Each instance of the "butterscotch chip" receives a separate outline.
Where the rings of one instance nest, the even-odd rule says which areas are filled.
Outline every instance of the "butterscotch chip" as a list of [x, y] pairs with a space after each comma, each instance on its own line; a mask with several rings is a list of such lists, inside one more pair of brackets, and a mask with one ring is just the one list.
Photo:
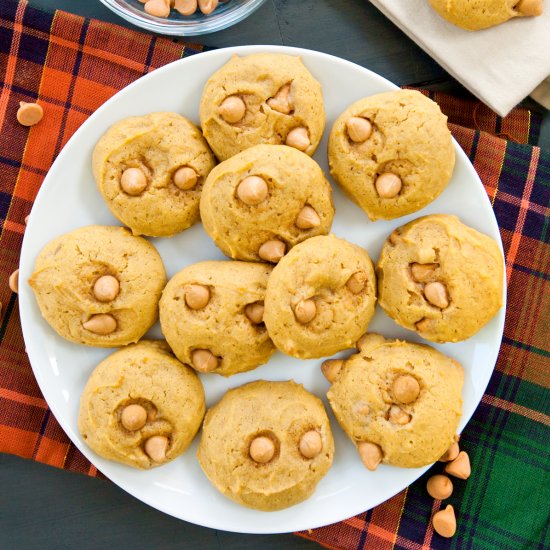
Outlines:
[[460, 451], [458, 442], [454, 441], [456, 442], [451, 443], [450, 447], [447, 450], [439, 459], [440, 462], [448, 462], [454, 460], [458, 455]]
[[201, 424], [205, 411], [205, 398], [201, 382], [193, 370], [179, 362], [173, 355], [165, 342], [159, 341], [142, 340], [137, 344], [130, 345], [110, 355], [95, 368], [85, 386], [80, 402], [78, 427], [86, 444], [95, 452], [101, 456], [136, 468], [147, 469], [169, 462], [184, 452], [191, 443]]
[[133, 196], [138, 196], [147, 188], [147, 178], [144, 172], [138, 168], [127, 168], [122, 173], [120, 179], [120, 188], [127, 194]]
[[[372, 220], [383, 219], [393, 219], [420, 210], [440, 195], [450, 180], [454, 169], [455, 153], [446, 117], [437, 104], [417, 91], [400, 90], [375, 95], [359, 100], [347, 108], [334, 123], [329, 137], [328, 156], [331, 175], [344, 191]], [[372, 128], [368, 139], [362, 140], [352, 132], [357, 141], [351, 137], [349, 120], [372, 120]]]
[[134, 237], [126, 228], [101, 226], [87, 226], [72, 231], [53, 240], [45, 246], [38, 256], [29, 284], [33, 290], [43, 317], [59, 335], [73, 342], [100, 347], [119, 347], [138, 341], [158, 319], [158, 303], [167, 277], [161, 257], [152, 244], [140, 237]]
[[251, 322], [255, 324], [259, 324], [263, 322], [264, 306], [263, 301], [259, 301], [254, 303], [248, 304], [245, 308], [245, 314]]
[[203, 349], [194, 349], [191, 355], [192, 366], [199, 372], [210, 372], [214, 371], [219, 367], [220, 359], [216, 356], [209, 350]]
[[82, 323], [84, 329], [97, 335], [101, 335], [103, 336], [108, 335], [116, 331], [117, 325], [116, 319], [113, 315], [107, 314], [96, 314], [91, 316], [88, 320]]
[[383, 456], [383, 452], [379, 445], [375, 444], [371, 442], [363, 441], [358, 444], [358, 449], [361, 460], [366, 468], [371, 471], [375, 471], [382, 460]]
[[147, 421], [147, 409], [141, 405], [136, 403], [132, 403], [122, 409], [121, 418], [121, 423], [128, 431], [135, 431], [144, 427]]
[[267, 511], [279, 510], [301, 502], [312, 495], [317, 484], [331, 467], [334, 451], [334, 444], [329, 421], [321, 400], [294, 382], [271, 382], [259, 380], [228, 391], [216, 405], [209, 409], [204, 422], [197, 455], [200, 466], [210, 481], [221, 493], [235, 501], [251, 508]]
[[502, 254], [496, 242], [489, 237], [463, 224], [455, 215], [430, 215], [416, 219], [399, 228], [400, 238], [396, 241], [389, 240], [384, 244], [377, 263], [379, 301], [380, 305], [389, 316], [402, 326], [417, 333], [425, 339], [436, 342], [456, 342], [471, 337], [490, 321], [502, 306], [503, 298], [504, 263]]
[[276, 449], [275, 450], [275, 445], [272, 440], [268, 437], [261, 436], [254, 439], [250, 445], [249, 452], [251, 458], [256, 462], [264, 464], [270, 461], [274, 457]]
[[[291, 356], [301, 358], [313, 358], [329, 356], [352, 346], [366, 330], [374, 311], [376, 301], [375, 284], [375, 275], [372, 263], [366, 251], [342, 239], [330, 235], [313, 237], [295, 246], [276, 264], [268, 281], [265, 303], [264, 321], [271, 337], [278, 349]], [[351, 292], [348, 283], [351, 276], [358, 273], [365, 273], [364, 289], [357, 293]]]
[[180, 189], [185, 191], [193, 188], [196, 184], [198, 179], [198, 175], [194, 169], [187, 166], [183, 166], [176, 171], [173, 176], [173, 181], [176, 186]]
[[[261, 263], [230, 261], [205, 261], [188, 266], [175, 275], [167, 284], [160, 301], [160, 321], [163, 334], [179, 360], [202, 372], [210, 372], [226, 376], [250, 370], [268, 361], [275, 348], [263, 324], [263, 305], [268, 277], [272, 266]], [[189, 297], [197, 298], [189, 304]]]
[[410, 374], [397, 375], [392, 384], [392, 395], [397, 402], [408, 404], [413, 403], [418, 398], [420, 391], [420, 386], [418, 380]]
[[[229, 62], [211, 76], [205, 87], [201, 98], [200, 111], [201, 126], [205, 137], [216, 155], [222, 161], [258, 144], [285, 144], [296, 146], [310, 156], [314, 153], [321, 139], [325, 124], [325, 116], [321, 86], [306, 68], [299, 57], [266, 53], [241, 57], [233, 56]], [[230, 98], [238, 97], [246, 107], [240, 118], [225, 119], [219, 108]], [[308, 134], [291, 135], [292, 130], [302, 127]]]
[[183, 287], [184, 288], [185, 302], [191, 309], [195, 310], [199, 310], [204, 308], [209, 303], [210, 299], [210, 291], [209, 287], [205, 285], [195, 284], [188, 284]]
[[226, 122], [231, 123], [236, 123], [240, 121], [244, 116], [246, 111], [246, 106], [244, 102], [240, 97], [236, 96], [230, 96], [225, 99], [220, 105], [218, 110], [221, 116]]
[[130, 228], [135, 235], [170, 236], [185, 230], [199, 220], [199, 203], [203, 183], [215, 163], [215, 159], [199, 129], [182, 115], [168, 112], [157, 112], [141, 116], [131, 117], [119, 121], [106, 131], [95, 146], [92, 159], [93, 174], [98, 188], [109, 209], [115, 217]]
[[[428, 346], [395, 340], [387, 340], [376, 334], [369, 334], [363, 338], [360, 352], [347, 358], [326, 396], [341, 427], [358, 447], [366, 467], [373, 470], [377, 464], [372, 448], [377, 445], [381, 451], [379, 459], [382, 463], [402, 467], [421, 467], [437, 460], [453, 441], [462, 411], [462, 400], [461, 393], [465, 375], [460, 364]], [[394, 391], [392, 387], [394, 380], [409, 376], [420, 381], [422, 389], [415, 400], [407, 404], [394, 401]], [[371, 446], [362, 450], [357, 442], [363, 442]]]
[[16, 269], [15, 271], [11, 273], [8, 279], [8, 285], [11, 291], [17, 294], [19, 289], [19, 269]]
[[456, 532], [456, 519], [453, 506], [448, 504], [446, 508], [435, 513], [432, 519], [432, 523], [435, 531], [440, 535], [446, 538], [452, 537]]
[[110, 275], [104, 275], [99, 277], [94, 284], [93, 291], [95, 298], [101, 302], [111, 302], [117, 297], [120, 291], [120, 284], [117, 278]]
[[340, 359], [329, 359], [322, 362], [321, 369], [323, 374], [329, 382], [333, 382], [340, 371], [344, 364], [344, 360]]
[[435, 475], [430, 477], [427, 483], [427, 490], [429, 494], [433, 498], [438, 500], [442, 500], [446, 499], [450, 497], [453, 491], [453, 484], [449, 477], [442, 475]]
[[43, 109], [40, 105], [36, 103], [32, 103], [20, 102], [20, 106], [17, 112], [17, 119], [20, 124], [24, 126], [33, 126], [40, 122], [43, 117]]
[[460, 479], [467, 479], [471, 474], [471, 467], [469, 458], [468, 454], [464, 451], [460, 451], [456, 458], [446, 464], [445, 468], [445, 472], [451, 475]]
[[300, 439], [299, 444], [299, 449], [301, 454], [306, 458], [311, 459], [316, 457], [322, 450], [323, 446], [322, 437], [320, 433], [316, 430], [309, 430], [308, 432], [304, 433]]

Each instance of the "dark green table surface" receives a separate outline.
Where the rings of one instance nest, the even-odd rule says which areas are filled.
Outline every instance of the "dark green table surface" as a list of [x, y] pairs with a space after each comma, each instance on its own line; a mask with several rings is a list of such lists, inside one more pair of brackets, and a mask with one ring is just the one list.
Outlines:
[[[137, 549], [202, 548], [248, 549], [315, 548], [316, 544], [291, 535], [276, 535], [264, 536], [235, 534], [203, 528], [172, 518], [141, 503], [111, 483], [64, 471], [15, 457], [0, 454], [0, 549], [82, 549], [118, 548]], [[204, 44], [219, 47], [252, 44], [276, 44], [309, 48], [333, 54], [358, 63], [401, 85], [408, 84], [429, 85], [433, 88], [459, 93], [466, 93], [447, 73], [365, 0], [268, 0], [265, 4], [248, 19], [229, 29], [193, 40]], [[129, 26], [109, 11], [97, 0], [30, 0], [31, 4], [52, 9], [56, 8]], [[546, 110], [540, 146], [550, 149], [550, 117]]]

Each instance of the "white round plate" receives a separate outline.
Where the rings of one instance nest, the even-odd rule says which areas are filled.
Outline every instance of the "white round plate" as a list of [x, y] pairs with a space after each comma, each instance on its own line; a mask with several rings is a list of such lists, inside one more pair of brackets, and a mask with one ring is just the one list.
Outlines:
[[[402, 469], [382, 465], [376, 472], [369, 472], [362, 465], [354, 448], [331, 415], [336, 447], [334, 465], [308, 501], [282, 511], [266, 513], [239, 506], [216, 491], [201, 471], [195, 456], [198, 437], [186, 453], [169, 464], [149, 471], [139, 471], [99, 457], [86, 446], [76, 428], [80, 394], [93, 368], [112, 351], [72, 344], [59, 337], [42, 318], [28, 283], [37, 254], [48, 241], [78, 227], [91, 224], [119, 225], [102, 200], [92, 177], [91, 156], [95, 143], [111, 125], [122, 118], [157, 111], [176, 111], [198, 124], [199, 102], [203, 87], [209, 76], [236, 54], [243, 55], [267, 51], [301, 56], [306, 66], [322, 84], [327, 114], [327, 128], [315, 158], [328, 175], [326, 154], [328, 134], [335, 119], [351, 103], [365, 96], [395, 89], [393, 84], [366, 69], [341, 59], [317, 52], [293, 48], [266, 46], [251, 46], [212, 51], [174, 62], [140, 79], [117, 94], [93, 114], [72, 137], [52, 166], [38, 194], [25, 235], [20, 266], [20, 307], [24, 338], [35, 376], [54, 415], [73, 442], [96, 467], [120, 487], [147, 504], [181, 519], [212, 528], [247, 533], [272, 533], [302, 530], [333, 523], [369, 509], [393, 496], [417, 479], [427, 469]], [[395, 220], [370, 223], [366, 215], [333, 186], [336, 211], [332, 232], [365, 248], [375, 262], [385, 239], [393, 229], [421, 215], [436, 213], [455, 213], [467, 224], [501, 242], [497, 225], [488, 198], [474, 169], [460, 147], [455, 144], [457, 160], [452, 182], [438, 199], [418, 213]], [[495, 364], [503, 330], [504, 312], [503, 307], [494, 319], [475, 336], [462, 343], [434, 346], [465, 365], [464, 412], [460, 427], [461, 431], [480, 401]], [[208, 406], [216, 403], [227, 389], [258, 379], [277, 380], [293, 379], [324, 399], [329, 385], [320, 372], [320, 360], [301, 361], [278, 353], [267, 364], [253, 371], [226, 378], [215, 375], [202, 375]], [[198, 223], [192, 228], [172, 238], [151, 239], [162, 255], [170, 277], [189, 264], [206, 259], [224, 259]], [[419, 342], [417, 335], [399, 327], [379, 309], [368, 330]], [[150, 334], [161, 336], [157, 325]]]

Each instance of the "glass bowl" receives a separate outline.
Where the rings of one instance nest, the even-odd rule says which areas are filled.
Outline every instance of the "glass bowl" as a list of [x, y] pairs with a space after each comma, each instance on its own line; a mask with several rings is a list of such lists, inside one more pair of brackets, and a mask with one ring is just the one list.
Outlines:
[[127, 21], [149, 31], [165, 35], [180, 36], [191, 36], [205, 34], [221, 30], [237, 23], [244, 19], [266, 1], [264, 0], [231, 0], [219, 3], [215, 11], [208, 15], [204, 15], [199, 10], [191, 16], [184, 16], [173, 10], [168, 18], [161, 18], [150, 15], [144, 11], [143, 4], [136, 0], [100, 0], [104, 5]]

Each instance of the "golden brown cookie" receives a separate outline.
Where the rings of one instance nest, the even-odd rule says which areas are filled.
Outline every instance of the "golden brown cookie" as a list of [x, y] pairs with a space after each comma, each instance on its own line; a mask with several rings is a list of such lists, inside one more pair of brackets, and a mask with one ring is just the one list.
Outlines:
[[197, 456], [203, 471], [214, 486], [222, 493], [233, 500], [248, 507], [266, 511], [280, 510], [306, 500], [312, 495], [317, 484], [330, 468], [333, 460], [334, 444], [328, 418], [323, 405], [319, 399], [294, 382], [271, 382], [259, 380], [228, 391], [217, 405], [208, 410], [204, 423]]
[[302, 63], [301, 58], [287, 55], [264, 53], [242, 57], [234, 56], [220, 69], [210, 77], [204, 89], [200, 106], [200, 120], [204, 135], [218, 159], [225, 160], [238, 153], [257, 144], [284, 144], [294, 147], [312, 156], [321, 140], [325, 124], [325, 116], [321, 86]]
[[455, 153], [450, 132], [447, 126], [447, 117], [443, 115], [438, 105], [417, 91], [399, 90], [379, 94], [361, 99], [346, 109], [333, 125], [329, 139], [328, 156], [331, 175], [349, 197], [366, 212], [370, 219], [393, 219], [419, 210], [434, 200], [446, 187], [452, 176], [455, 160]]
[[338, 372], [332, 374], [332, 385], [327, 394], [331, 406], [339, 424], [357, 447], [363, 463], [370, 470], [374, 470], [380, 462], [396, 466], [411, 468], [424, 466], [438, 460], [449, 447], [454, 440], [462, 410], [462, 391], [464, 375], [461, 365], [429, 346], [394, 340], [387, 340], [378, 334], [367, 334], [360, 339], [358, 353], [348, 358]]
[[81, 398], [78, 422], [79, 430], [86, 443], [99, 455], [137, 468], [147, 469], [167, 463], [183, 453], [191, 443], [199, 428], [205, 412], [205, 398], [201, 382], [193, 370], [180, 363], [173, 355], [164, 341], [144, 341], [126, 347], [112, 354], [99, 364], [91, 374]]
[[215, 164], [215, 159], [199, 129], [178, 113], [158, 112], [142, 116], [126, 118], [113, 125], [99, 140], [93, 152], [93, 173], [99, 190], [114, 216], [127, 226], [137, 235], [160, 236], [171, 236], [188, 228], [199, 220], [199, 203], [202, 186], [206, 177]]
[[423, 338], [436, 342], [456, 342], [471, 337], [493, 318], [503, 304], [503, 277], [504, 265], [502, 253], [494, 240], [460, 222], [456, 216], [446, 215], [432, 215], [419, 218], [399, 228], [392, 233], [384, 245], [377, 264], [379, 303], [388, 315], [405, 328], [416, 331]]
[[431, 5], [440, 16], [457, 26], [467, 30], [474, 31], [483, 29], [497, 25], [516, 17], [529, 16], [540, 16], [543, 11], [543, 0], [429, 0]]
[[228, 256], [240, 260], [277, 262], [294, 245], [308, 238], [329, 232], [334, 214], [331, 187], [318, 164], [308, 156], [293, 148], [281, 145], [258, 145], [240, 153], [218, 165], [210, 174], [204, 186], [200, 207], [203, 226], [219, 248]]
[[272, 268], [268, 264], [231, 261], [205, 261], [188, 266], [178, 273], [168, 282], [160, 302], [160, 320], [163, 333], [175, 354], [182, 362], [191, 366], [200, 372], [211, 372], [226, 376], [253, 369], [266, 362], [275, 350], [263, 322], [264, 297], [268, 278]]
[[366, 251], [342, 239], [330, 235], [311, 238], [293, 248], [273, 270], [267, 285], [264, 320], [271, 338], [278, 349], [289, 355], [303, 359], [327, 356], [353, 346], [359, 337], [365, 332], [374, 313], [376, 300], [376, 279], [373, 265]]
[[166, 276], [162, 259], [152, 244], [140, 237], [133, 236], [127, 228], [102, 226], [87, 226], [72, 231], [55, 239], [46, 245], [37, 258], [29, 283], [34, 292], [43, 317], [59, 335], [73, 342], [100, 347], [117, 347], [138, 341], [158, 319], [158, 303], [166, 281]]

